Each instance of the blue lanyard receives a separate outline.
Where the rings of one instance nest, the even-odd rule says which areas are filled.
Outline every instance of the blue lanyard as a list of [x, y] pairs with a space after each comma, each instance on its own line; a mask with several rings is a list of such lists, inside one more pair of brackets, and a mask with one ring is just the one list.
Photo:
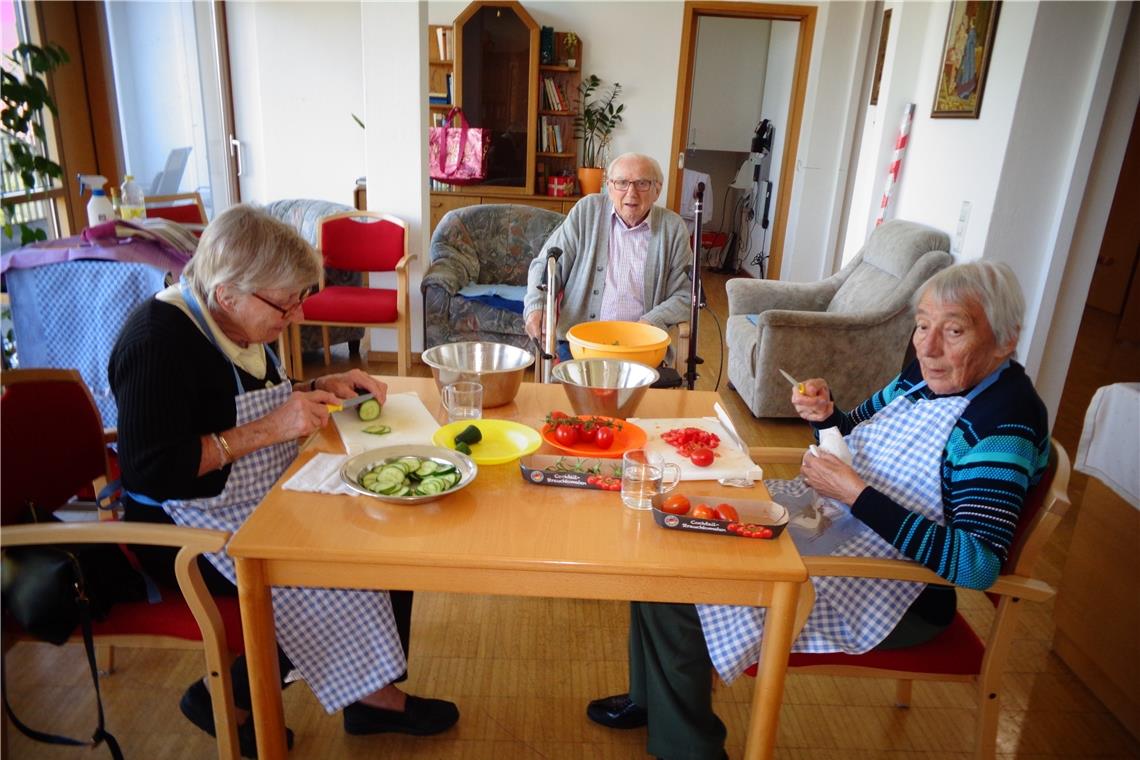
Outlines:
[[[239, 395], [246, 392], [242, 384], [236, 367], [222, 349], [205, 318], [196, 296], [190, 289], [186, 280], [182, 278], [179, 284], [182, 295], [194, 318], [205, 334], [215, 346], [229, 361]], [[266, 353], [267, 361], [272, 361], [277, 370], [280, 377], [284, 379], [284, 372], [275, 355], [268, 346], [263, 344], [263, 349]]]

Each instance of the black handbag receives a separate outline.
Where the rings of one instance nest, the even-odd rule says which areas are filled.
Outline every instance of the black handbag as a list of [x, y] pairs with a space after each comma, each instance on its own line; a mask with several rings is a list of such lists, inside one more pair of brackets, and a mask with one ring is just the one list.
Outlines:
[[58, 645], [66, 642], [77, 626], [81, 628], [98, 707], [98, 724], [89, 741], [39, 731], [27, 726], [16, 717], [8, 699], [4, 663], [0, 660], [0, 682], [6, 714], [16, 728], [33, 740], [53, 744], [93, 747], [105, 742], [114, 760], [122, 760], [122, 752], [115, 737], [106, 731], [93, 642], [92, 620], [104, 618], [116, 601], [145, 598], [145, 583], [118, 546], [93, 544], [76, 546], [38, 546], [16, 547], [5, 552], [3, 563], [3, 605], [6, 614], [25, 631], [39, 639]]

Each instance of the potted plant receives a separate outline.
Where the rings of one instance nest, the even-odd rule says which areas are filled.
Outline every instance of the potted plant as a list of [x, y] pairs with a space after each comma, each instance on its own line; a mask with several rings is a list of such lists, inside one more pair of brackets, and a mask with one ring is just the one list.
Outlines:
[[582, 161], [578, 176], [582, 194], [599, 192], [602, 184], [606, 153], [614, 130], [623, 120], [624, 105], [616, 103], [621, 90], [620, 82], [607, 88], [602, 86], [602, 81], [597, 75], [591, 75], [578, 86], [580, 95], [577, 114], [574, 119], [574, 136], [582, 141]]
[[564, 45], [567, 57], [566, 64], [571, 69], [575, 68], [577, 64], [576, 55], [579, 41], [577, 35], [573, 32], [566, 32], [564, 39]]

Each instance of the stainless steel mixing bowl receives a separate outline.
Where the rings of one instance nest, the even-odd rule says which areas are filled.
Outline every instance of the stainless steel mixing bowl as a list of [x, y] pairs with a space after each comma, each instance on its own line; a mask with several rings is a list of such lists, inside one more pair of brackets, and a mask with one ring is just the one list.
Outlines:
[[458, 381], [474, 381], [483, 384], [483, 408], [490, 408], [508, 404], [515, 398], [525, 371], [534, 361], [534, 356], [530, 351], [506, 344], [477, 341], [444, 344], [430, 348], [421, 354], [422, 359], [431, 369], [436, 382], [439, 387]]
[[599, 415], [624, 419], [634, 413], [647, 388], [659, 378], [658, 371], [638, 362], [610, 359], [584, 359], [562, 362], [553, 368], [552, 377], [563, 385], [574, 412], [579, 415]]

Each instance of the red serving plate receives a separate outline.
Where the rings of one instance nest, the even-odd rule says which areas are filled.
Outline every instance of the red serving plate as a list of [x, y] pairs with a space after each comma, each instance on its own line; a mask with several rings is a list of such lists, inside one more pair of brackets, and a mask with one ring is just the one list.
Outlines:
[[610, 458], [619, 458], [627, 451], [644, 447], [647, 441], [647, 435], [643, 429], [627, 421], [614, 418], [598, 416], [592, 416], [591, 419], [610, 421], [621, 426], [620, 430], [615, 427], [615, 433], [613, 445], [608, 449], [602, 449], [591, 443], [580, 442], [572, 446], [565, 446], [556, 441], [553, 434], [553, 426], [548, 424], [543, 426], [540, 432], [544, 441], [559, 450], [581, 457]]

